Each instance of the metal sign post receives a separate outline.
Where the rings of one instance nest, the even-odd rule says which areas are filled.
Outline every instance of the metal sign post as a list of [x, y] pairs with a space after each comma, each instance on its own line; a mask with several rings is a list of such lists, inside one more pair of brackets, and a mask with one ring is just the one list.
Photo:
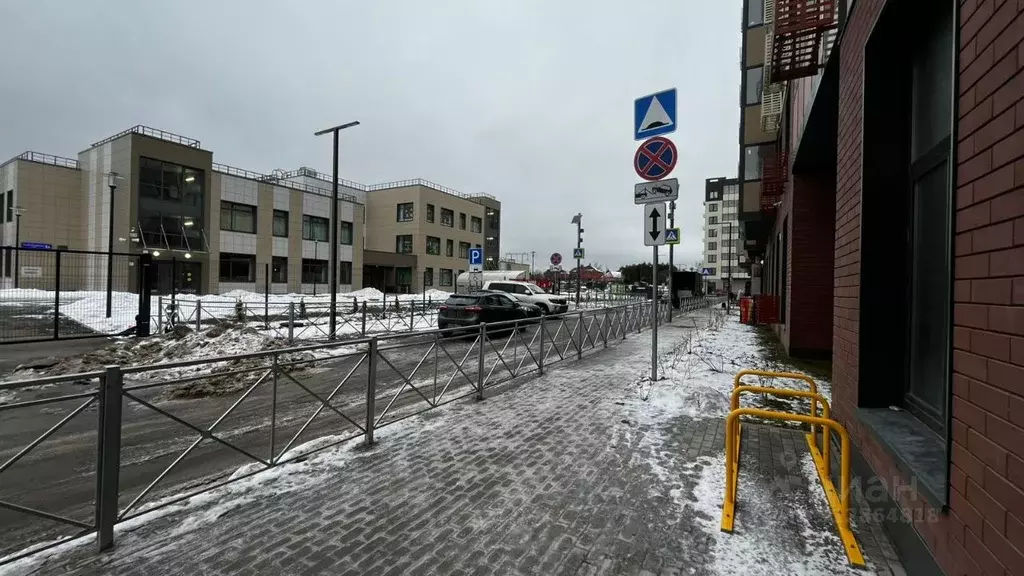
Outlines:
[[658, 304], [658, 246], [653, 246], [653, 253], [652, 292], [652, 310], [651, 314], [652, 330], [651, 370], [651, 378], [652, 382], [658, 380], [657, 365], [658, 330], [657, 316]]
[[[669, 250], [668, 290], [669, 294], [668, 321], [671, 322], [675, 298], [673, 282], [674, 262], [674, 243], [669, 243]], [[669, 202], [669, 227], [674, 229], [674, 212], [676, 205], [675, 200]]]

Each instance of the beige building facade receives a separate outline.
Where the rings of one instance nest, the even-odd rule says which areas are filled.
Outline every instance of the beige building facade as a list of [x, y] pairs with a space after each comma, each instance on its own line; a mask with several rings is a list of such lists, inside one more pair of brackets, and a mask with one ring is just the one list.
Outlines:
[[27, 152], [0, 165], [0, 247], [0, 287], [54, 289], [57, 281], [54, 251], [10, 249], [25, 245], [62, 251], [61, 290], [105, 290], [108, 260], [104, 252], [115, 252], [112, 286], [117, 291], [137, 291], [136, 255], [149, 254], [154, 264], [156, 292], [226, 293], [235, 290], [277, 293], [327, 293], [332, 272], [337, 274], [340, 293], [371, 286], [387, 292], [421, 291], [424, 287], [453, 290], [455, 274], [468, 267], [468, 248], [489, 244], [498, 255], [501, 203], [487, 195], [469, 196], [422, 179], [368, 186], [345, 180], [340, 181], [338, 207], [338, 263], [330, 261], [331, 178], [308, 168], [262, 174], [213, 162], [213, 153], [201, 147], [200, 141], [139, 125], [93, 144], [74, 159]]

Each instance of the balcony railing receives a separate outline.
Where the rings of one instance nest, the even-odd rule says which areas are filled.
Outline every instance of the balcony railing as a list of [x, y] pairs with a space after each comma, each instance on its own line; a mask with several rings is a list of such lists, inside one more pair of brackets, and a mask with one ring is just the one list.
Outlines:
[[31, 151], [27, 151], [5, 163], [4, 164], [18, 160], [50, 165], [72, 169], [80, 169], [78, 161], [74, 159], [47, 154]]
[[770, 42], [771, 49], [770, 54], [770, 81], [776, 83], [814, 75], [824, 64], [822, 47], [826, 40], [826, 33], [838, 25], [838, 0], [765, 0], [766, 24], [771, 17]]
[[200, 148], [200, 141], [173, 133], [157, 129], [142, 125], [137, 125], [114, 135], [92, 144], [91, 147], [96, 147], [113, 141], [128, 134], [139, 134], [182, 145], [193, 148]]

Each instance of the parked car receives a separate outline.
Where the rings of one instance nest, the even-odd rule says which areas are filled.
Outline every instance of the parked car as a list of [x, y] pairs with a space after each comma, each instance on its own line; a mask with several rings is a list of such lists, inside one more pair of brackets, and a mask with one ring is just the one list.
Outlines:
[[530, 282], [520, 281], [488, 281], [483, 284], [483, 289], [497, 291], [515, 295], [518, 299], [538, 306], [544, 314], [561, 314], [568, 311], [568, 302], [565, 297], [552, 295]]
[[439, 309], [438, 326], [445, 338], [453, 334], [453, 328], [465, 328], [474, 327], [484, 323], [502, 322], [516, 320], [527, 320], [539, 316], [539, 312], [529, 305], [513, 299], [510, 295], [494, 291], [478, 291], [467, 294], [452, 294]]

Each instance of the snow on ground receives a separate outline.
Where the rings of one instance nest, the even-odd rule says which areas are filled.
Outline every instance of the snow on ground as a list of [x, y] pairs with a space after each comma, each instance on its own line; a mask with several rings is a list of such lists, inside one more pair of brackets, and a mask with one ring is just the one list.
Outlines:
[[[803, 371], [780, 359], [759, 341], [758, 328], [740, 323], [735, 311], [727, 316], [722, 310], [715, 309], [705, 316], [701, 316], [694, 320], [695, 331], [670, 342], [663, 342], [659, 355], [659, 381], [651, 382], [649, 378], [643, 378], [637, 384], [639, 394], [653, 409], [700, 418], [721, 418], [728, 415], [735, 374], [741, 370], [750, 369], [803, 373]], [[745, 394], [739, 398], [741, 406], [802, 411], [809, 414], [809, 403], [801, 399], [789, 399], [771, 396]], [[746, 375], [741, 382], [748, 385], [808, 390], [808, 385], [801, 380], [775, 379]], [[819, 375], [813, 377], [821, 394], [831, 401], [831, 383]]]
[[[146, 524], [176, 512], [188, 513], [183, 522], [170, 527], [173, 536], [183, 535], [214, 522], [222, 516], [250, 503], [306, 489], [323, 481], [351, 462], [373, 452], [360, 451], [358, 442], [347, 442], [331, 448], [322, 449], [342, 440], [342, 437], [329, 436], [315, 439], [290, 449], [282, 459], [285, 463], [269, 469], [258, 463], [247, 464], [240, 467], [229, 477], [233, 482], [172, 504], [183, 495], [172, 495], [142, 506], [133, 517], [114, 526], [114, 533], [118, 546], [127, 549], [140, 547], [142, 542], [132, 542], [132, 532]], [[62, 556], [77, 548], [94, 545], [96, 536], [92, 533], [69, 541], [39, 553], [0, 567], [0, 576], [12, 576], [30, 573], [49, 559]], [[377, 442], [387, 442], [389, 438], [400, 438], [412, 429], [428, 433], [443, 424], [440, 419], [424, 419], [413, 417], [389, 425], [377, 433]], [[15, 554], [20, 554], [45, 547], [57, 541], [38, 543]], [[150, 548], [147, 553], [156, 552]]]
[[[694, 468], [700, 468], [698, 481], [693, 493], [694, 501], [689, 502], [701, 513], [697, 516], [704, 529], [712, 537], [714, 557], [714, 571], [719, 574], [771, 575], [784, 574], [807, 575], [867, 575], [873, 572], [849, 568], [843, 544], [832, 527], [832, 517], [810, 455], [806, 453], [798, 464], [789, 468], [798, 476], [778, 479], [774, 484], [766, 484], [741, 467], [738, 489], [740, 508], [737, 512], [733, 534], [720, 532], [721, 510], [725, 489], [725, 466], [724, 453], [715, 457], [702, 457]], [[803, 540], [796, 542], [782, 535], [785, 531], [772, 529], [781, 519]]]

